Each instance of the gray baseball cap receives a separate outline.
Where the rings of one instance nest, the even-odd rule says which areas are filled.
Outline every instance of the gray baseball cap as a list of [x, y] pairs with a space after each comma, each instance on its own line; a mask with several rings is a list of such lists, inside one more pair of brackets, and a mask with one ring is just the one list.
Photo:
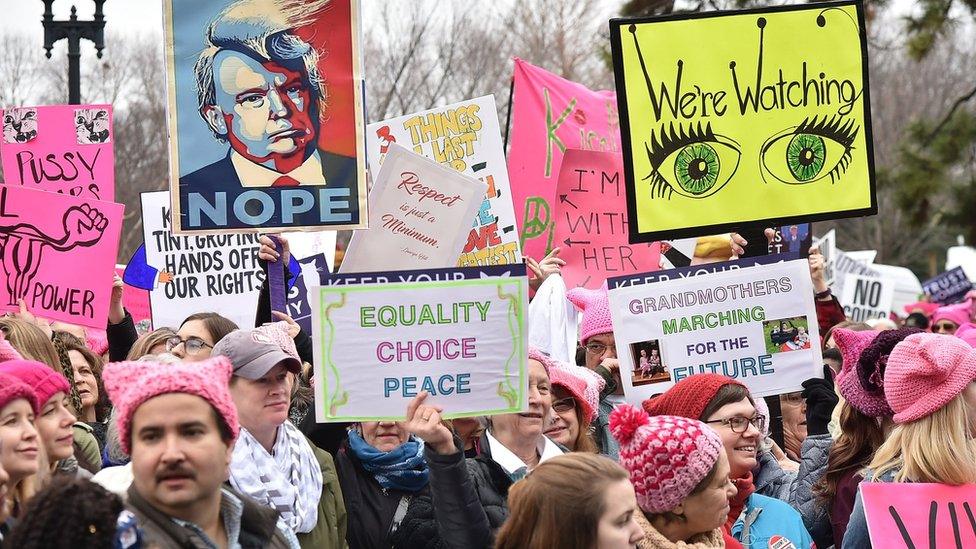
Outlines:
[[280, 363], [291, 372], [298, 374], [301, 370], [302, 366], [300, 361], [286, 352], [266, 334], [256, 330], [237, 330], [223, 337], [213, 348], [212, 354], [225, 356], [229, 358], [233, 366], [233, 375], [238, 376], [251, 380], [258, 380]]

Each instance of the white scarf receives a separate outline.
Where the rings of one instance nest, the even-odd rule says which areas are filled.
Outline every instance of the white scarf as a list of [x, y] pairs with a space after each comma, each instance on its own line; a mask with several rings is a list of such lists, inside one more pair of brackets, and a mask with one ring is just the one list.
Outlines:
[[286, 421], [278, 429], [272, 456], [243, 426], [234, 448], [230, 470], [230, 483], [234, 488], [261, 503], [277, 510], [286, 524], [296, 533], [306, 533], [311, 531], [317, 523], [318, 507], [323, 488], [323, 479], [321, 469], [311, 447], [302, 434], [290, 421]]

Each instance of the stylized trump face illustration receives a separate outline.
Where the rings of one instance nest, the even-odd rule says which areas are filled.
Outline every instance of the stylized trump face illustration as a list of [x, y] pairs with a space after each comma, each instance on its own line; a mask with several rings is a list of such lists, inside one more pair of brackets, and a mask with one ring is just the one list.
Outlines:
[[213, 65], [215, 104], [204, 106], [202, 113], [215, 134], [225, 136], [234, 150], [249, 160], [280, 172], [286, 172], [301, 164], [315, 150], [316, 126], [313, 122], [314, 102], [303, 67], [290, 68], [274, 61], [261, 62], [243, 53], [232, 50], [222, 50], [215, 55]]

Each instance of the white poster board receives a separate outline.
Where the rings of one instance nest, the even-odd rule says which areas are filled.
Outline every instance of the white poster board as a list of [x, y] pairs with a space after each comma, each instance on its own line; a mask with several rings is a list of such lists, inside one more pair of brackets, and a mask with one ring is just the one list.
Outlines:
[[511, 190], [494, 96], [484, 96], [367, 125], [367, 154], [370, 172], [376, 176], [393, 142], [435, 161], [484, 182], [489, 186], [474, 219], [457, 266], [480, 266], [517, 263], [522, 261]]
[[141, 193], [143, 224], [147, 264], [158, 271], [166, 271], [173, 275], [171, 282], [157, 282], [149, 292], [153, 326], [177, 328], [186, 317], [197, 312], [216, 312], [245, 328], [254, 326], [258, 297], [265, 275], [258, 263], [258, 234], [202, 234], [198, 233], [175, 235], [171, 233], [169, 191]]
[[487, 190], [487, 184], [436, 163], [394, 143], [390, 148], [369, 195], [369, 229], [355, 231], [339, 269], [343, 273], [442, 268], [456, 265], [466, 242], [470, 226]]
[[845, 315], [854, 322], [864, 322], [868, 320], [880, 318], [887, 318], [892, 309], [895, 287], [894, 281], [886, 278], [878, 278], [846, 273], [842, 293], [839, 300], [844, 309]]
[[833, 228], [822, 237], [814, 242], [812, 246], [817, 246], [824, 259], [824, 277], [825, 283], [829, 286], [833, 286], [835, 279], [835, 271], [834, 266], [837, 252], [836, 245], [836, 234]]
[[315, 402], [317, 422], [335, 422], [403, 419], [408, 402], [423, 389], [430, 393], [427, 403], [443, 406], [445, 418], [515, 413], [527, 409], [528, 390], [526, 333], [527, 279], [523, 276], [423, 282], [319, 286], [309, 287], [315, 349]]
[[609, 295], [622, 382], [627, 401], [637, 404], [651, 396], [665, 391], [682, 379], [698, 373], [716, 373], [735, 378], [747, 385], [755, 396], [775, 395], [799, 390], [804, 380], [822, 375], [822, 361], [812, 285], [806, 259], [651, 283], [623, 286], [610, 290]]

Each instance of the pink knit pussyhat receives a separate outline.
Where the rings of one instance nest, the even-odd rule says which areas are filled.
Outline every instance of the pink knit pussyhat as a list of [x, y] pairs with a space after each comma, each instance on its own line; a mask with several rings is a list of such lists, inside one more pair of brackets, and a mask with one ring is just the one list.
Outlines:
[[563, 386], [572, 393], [576, 400], [583, 407], [584, 417], [588, 423], [592, 422], [598, 410], [599, 395], [605, 386], [606, 381], [590, 369], [564, 363], [554, 359], [537, 348], [530, 346], [528, 350], [528, 358], [540, 362], [544, 367], [549, 375], [551, 384]]
[[708, 476], [724, 449], [721, 438], [714, 430], [697, 420], [676, 416], [649, 416], [641, 410], [629, 404], [619, 405], [610, 415], [609, 422], [612, 435], [620, 444], [620, 464], [629, 471], [639, 505], [643, 511], [655, 514], [673, 510], [689, 496], [697, 485]]
[[[873, 396], [866, 393], [861, 385], [857, 371], [861, 354], [874, 340], [880, 333], [873, 330], [861, 331], [855, 331], [843, 328], [837, 328], [832, 333], [835, 342], [843, 358], [841, 371], [837, 374], [836, 382], [840, 393], [848, 403], [859, 411], [873, 417], [890, 416], [892, 412], [882, 394]], [[885, 412], [875, 415], [867, 410]]]
[[896, 423], [905, 423], [915, 421], [931, 414], [943, 407], [960, 394], [971, 382], [976, 381], [976, 350], [958, 338], [952, 336], [927, 333], [917, 333], [909, 336], [895, 346], [888, 359], [884, 382], [884, 392], [895, 413], [893, 418]]
[[103, 375], [103, 382], [115, 409], [120, 441], [123, 451], [131, 455], [131, 424], [134, 413], [145, 401], [160, 395], [172, 393], [181, 393], [193, 395], [203, 398], [216, 410], [231, 432], [232, 438], [236, 440], [239, 430], [238, 414], [228, 387], [232, 372], [231, 362], [225, 357], [219, 356], [201, 362], [168, 364], [149, 362], [119, 362], [106, 365]]
[[573, 288], [566, 293], [567, 298], [582, 312], [582, 319], [579, 330], [579, 336], [581, 344], [586, 345], [588, 339], [595, 335], [613, 332], [607, 286], [605, 282], [601, 288], [593, 290], [582, 287]]
[[548, 374], [551, 367], [556, 361], [551, 357], [537, 348], [530, 346], [528, 349], [528, 358], [540, 362], [543, 366]]
[[934, 312], [931, 319], [932, 326], [942, 320], [948, 320], [959, 326], [970, 321], [972, 309], [972, 302], [967, 300], [966, 302], [940, 307]]
[[43, 408], [49, 399], [60, 392], [65, 393], [65, 397], [71, 394], [71, 385], [64, 375], [41, 362], [30, 360], [14, 360], [0, 363], [0, 372], [17, 378], [32, 388], [38, 400], [38, 405]]
[[0, 363], [12, 360], [21, 360], [23, 357], [5, 338], [2, 331], [0, 331]]
[[32, 388], [14, 376], [0, 372], [0, 409], [2, 409], [15, 400], [20, 399], [26, 399], [36, 417], [40, 412], [40, 406], [36, 394]]
[[939, 303], [923, 302], [920, 301], [906, 305], [903, 308], [906, 314], [910, 314], [915, 311], [918, 311], [927, 317], [931, 317], [934, 312], [939, 308]]
[[85, 342], [88, 348], [95, 354], [100, 356], [108, 352], [108, 347], [107, 334], [105, 330], [86, 329], [86, 337]]
[[976, 348], [976, 324], [968, 322], [959, 327], [953, 335], [969, 344], [969, 345]]
[[605, 385], [605, 381], [592, 371], [586, 368], [557, 362], [552, 365], [549, 371], [550, 381], [553, 386], [559, 386], [570, 392], [572, 396], [581, 408], [583, 420], [588, 424], [592, 423], [597, 416], [599, 403], [600, 385]]

